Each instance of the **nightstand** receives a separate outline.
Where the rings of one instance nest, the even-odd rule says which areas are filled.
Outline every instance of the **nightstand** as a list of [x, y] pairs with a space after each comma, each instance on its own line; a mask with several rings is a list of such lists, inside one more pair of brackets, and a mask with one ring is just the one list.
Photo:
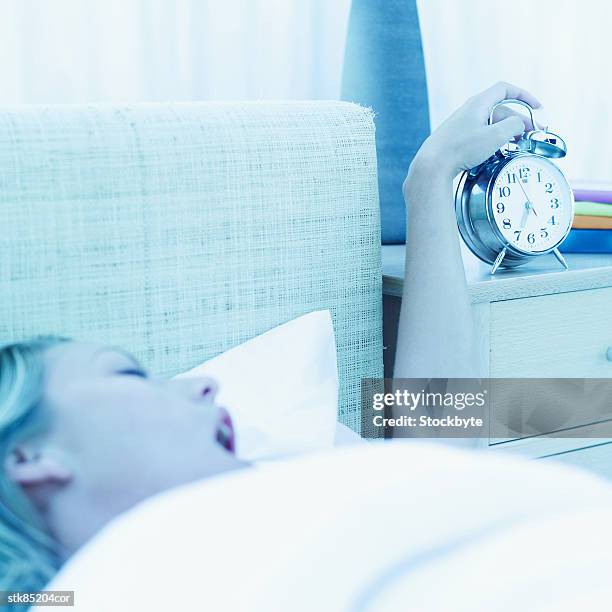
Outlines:
[[[543, 257], [513, 270], [500, 270], [494, 277], [489, 274], [490, 267], [477, 261], [470, 254], [464, 258], [474, 312], [481, 338], [481, 358], [491, 378], [612, 378], [612, 255], [567, 254], [566, 258], [570, 269], [562, 270], [552, 256]], [[401, 244], [382, 247], [385, 376], [391, 377], [403, 283], [405, 247]], [[612, 443], [612, 439], [603, 439], [585, 424], [579, 438], [529, 438], [507, 441], [501, 444], [490, 441], [488, 446], [535, 457], [560, 455]], [[612, 444], [610, 450], [610, 473], [612, 477]]]

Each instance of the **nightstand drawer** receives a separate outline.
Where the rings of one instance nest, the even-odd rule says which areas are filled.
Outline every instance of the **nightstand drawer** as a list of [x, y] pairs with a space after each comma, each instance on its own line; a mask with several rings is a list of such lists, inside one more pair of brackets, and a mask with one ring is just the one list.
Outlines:
[[490, 377], [538, 377], [603, 378], [612, 377], [612, 345], [612, 287], [511, 300], [491, 303], [490, 338]]
[[[612, 349], [612, 302], [612, 254], [565, 254], [570, 269], [562, 273], [551, 257], [538, 258], [526, 265], [491, 276], [489, 267], [480, 264], [464, 249], [467, 277], [479, 339], [479, 354], [484, 371], [494, 378], [595, 378], [612, 379]], [[570, 413], [562, 411], [568, 399], [565, 395], [559, 403], [556, 397], [566, 387], [556, 384], [555, 394], [546, 394], [546, 402], [551, 406], [536, 423], [532, 418], [526, 423], [518, 419], [532, 416], [513, 401], [509, 403], [498, 395], [492, 409], [497, 422], [509, 428], [500, 432], [492, 431], [488, 442], [490, 448], [532, 457], [549, 456], [612, 441], [611, 422], [602, 423], [597, 401], [573, 402], [569, 396]], [[382, 247], [383, 267], [384, 317], [385, 373], [392, 376], [401, 297], [404, 293], [404, 271], [405, 249], [404, 245], [386, 245]], [[565, 435], [531, 436], [529, 428], [541, 431], [553, 432], [566, 431]], [[529, 398], [530, 405], [542, 407], [542, 403]], [[608, 408], [604, 392], [603, 407]], [[518, 406], [512, 415], [506, 412]]]

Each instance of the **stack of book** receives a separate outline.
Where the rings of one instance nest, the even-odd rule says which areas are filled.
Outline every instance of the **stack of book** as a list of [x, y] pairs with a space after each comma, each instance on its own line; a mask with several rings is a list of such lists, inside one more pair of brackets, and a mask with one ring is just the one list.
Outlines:
[[574, 181], [572, 183], [575, 201], [575, 216], [570, 233], [559, 249], [564, 252], [587, 253], [612, 253], [612, 183]]

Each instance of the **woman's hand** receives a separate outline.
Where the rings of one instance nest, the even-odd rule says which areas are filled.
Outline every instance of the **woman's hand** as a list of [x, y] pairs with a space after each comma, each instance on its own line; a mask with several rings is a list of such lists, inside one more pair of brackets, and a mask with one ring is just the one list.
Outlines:
[[471, 98], [427, 139], [413, 160], [404, 187], [408, 215], [404, 290], [399, 323], [394, 375], [400, 378], [472, 378], [487, 375], [480, 360], [478, 329], [474, 322], [461, 254], [453, 203], [452, 180], [460, 171], [474, 167], [484, 161], [506, 142], [531, 127], [530, 121], [516, 114], [509, 107], [501, 107], [495, 112], [493, 125], [487, 125], [491, 110], [496, 103], [511, 98], [523, 100], [535, 108], [541, 107], [539, 101], [528, 92], [507, 83], [500, 83]]
[[534, 108], [538, 108], [542, 105], [532, 94], [516, 86], [501, 82], [472, 97], [452, 115], [426, 140], [415, 158], [415, 163], [424, 163], [430, 169], [435, 169], [438, 176], [442, 173], [452, 179], [460, 172], [476, 166], [484, 161], [509, 140], [532, 128], [530, 119], [513, 111], [508, 107], [501, 107], [495, 111], [493, 125], [488, 125], [488, 119], [494, 105], [506, 99], [518, 99], [526, 102]]

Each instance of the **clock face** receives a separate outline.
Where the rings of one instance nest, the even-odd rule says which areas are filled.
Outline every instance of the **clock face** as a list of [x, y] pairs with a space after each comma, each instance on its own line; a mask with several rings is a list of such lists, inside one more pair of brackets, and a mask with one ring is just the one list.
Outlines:
[[516, 158], [506, 164], [498, 175], [490, 192], [492, 217], [500, 232], [509, 245], [523, 252], [534, 253], [546, 251], [554, 247], [562, 241], [569, 229], [573, 218], [573, 197], [569, 186], [562, 173], [555, 165], [543, 158], [528, 155]]

